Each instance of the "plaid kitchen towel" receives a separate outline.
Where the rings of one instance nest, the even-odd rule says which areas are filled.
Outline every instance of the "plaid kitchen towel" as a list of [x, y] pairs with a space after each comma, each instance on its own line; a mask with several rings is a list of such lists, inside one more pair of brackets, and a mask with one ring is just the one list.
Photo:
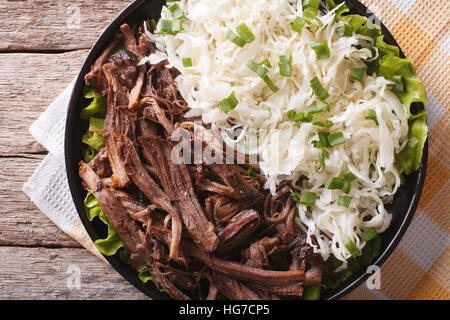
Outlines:
[[429, 103], [427, 118], [430, 129], [429, 136], [429, 158], [427, 175], [423, 192], [416, 214], [405, 236], [397, 248], [381, 268], [381, 288], [377, 290], [370, 289], [363, 285], [345, 297], [345, 299], [450, 299], [449, 277], [450, 273], [449, 223], [450, 195], [449, 127], [450, 123], [449, 85], [450, 37], [449, 28], [450, 0], [361, 0], [365, 5], [382, 21], [391, 32], [408, 58], [412, 60], [414, 66], [428, 93]]
[[[427, 89], [430, 103], [427, 116], [429, 128], [429, 155], [428, 170], [422, 197], [416, 214], [407, 232], [397, 248], [380, 270], [380, 289], [369, 289], [365, 283], [343, 299], [450, 299], [449, 277], [450, 271], [449, 226], [450, 180], [449, 143], [450, 137], [448, 130], [450, 122], [449, 83], [450, 37], [449, 29], [450, 0], [361, 0], [385, 24], [394, 36], [408, 58], [412, 60], [418, 74]], [[102, 257], [95, 247], [81, 224], [71, 198], [65, 174], [64, 159], [61, 148], [64, 135], [64, 125], [55, 127], [55, 123], [64, 124], [71, 86], [64, 91], [29, 129], [35, 138], [49, 150], [49, 154], [24, 187], [24, 190], [42, 211], [63, 230], [79, 242], [95, 255]], [[62, 198], [57, 201], [48, 200], [54, 198], [52, 191]], [[52, 136], [47, 135], [49, 123], [52, 129]]]

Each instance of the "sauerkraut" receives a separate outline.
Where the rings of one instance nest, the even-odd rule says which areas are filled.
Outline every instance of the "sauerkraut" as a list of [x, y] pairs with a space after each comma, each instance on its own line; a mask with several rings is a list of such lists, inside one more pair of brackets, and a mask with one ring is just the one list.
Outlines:
[[[317, 195], [313, 206], [298, 204], [297, 224], [306, 232], [308, 242], [326, 261], [331, 254], [343, 262], [341, 269], [346, 267], [346, 260], [352, 256], [343, 243], [350, 238], [360, 251], [365, 245], [364, 240], [359, 236], [362, 231], [375, 227], [379, 234], [390, 226], [391, 216], [385, 209], [385, 204], [391, 201], [400, 185], [400, 175], [395, 163], [395, 156], [407, 145], [409, 115], [399, 99], [391, 90], [393, 82], [373, 74], [365, 75], [362, 82], [353, 80], [350, 75], [352, 69], [366, 67], [365, 61], [374, 61], [379, 55], [372, 38], [356, 34], [343, 36], [346, 21], [336, 22], [335, 15], [339, 7], [318, 15], [314, 26], [304, 26], [300, 33], [292, 30], [291, 26], [296, 17], [302, 16], [302, 1], [272, 0], [204, 0], [190, 1], [185, 0], [176, 2], [185, 15], [181, 32], [171, 36], [147, 32], [147, 36], [156, 43], [157, 53], [147, 59], [154, 60], [168, 58], [169, 63], [182, 73], [175, 79], [178, 89], [191, 108], [187, 116], [200, 116], [215, 129], [222, 129], [224, 141], [249, 155], [257, 155], [262, 172], [267, 178], [266, 187], [274, 193], [281, 181], [289, 180], [298, 193], [307, 191]], [[289, 119], [288, 112], [300, 113], [319, 101], [311, 86], [311, 80], [317, 76], [329, 96], [326, 100], [330, 107], [319, 115], [333, 126], [326, 128], [307, 122], [296, 122]], [[352, 198], [348, 208], [338, 204], [339, 196], [345, 194], [340, 190], [331, 190], [327, 188], [332, 178], [342, 177], [349, 171], [356, 177], [347, 196]], [[346, 142], [326, 149], [328, 157], [322, 157], [324, 168], [320, 171], [322, 149], [313, 145], [320, 132], [343, 133]], [[256, 38], [241, 48], [225, 37], [227, 32], [234, 29], [244, 22]], [[279, 89], [276, 93], [253, 71], [245, 65], [250, 60], [260, 62], [266, 59], [271, 63], [266, 74]], [[291, 77], [281, 76], [277, 66], [281, 55], [292, 56]], [[233, 91], [240, 104], [226, 114], [218, 103], [229, 96]], [[331, 51], [328, 58], [320, 59], [310, 45], [323, 41]], [[227, 132], [238, 128], [240, 133], [237, 138], [230, 138]], [[171, 12], [164, 6], [161, 18], [171, 19]], [[192, 67], [183, 67], [182, 58], [192, 58]], [[365, 116], [366, 109], [376, 113], [376, 121]]]

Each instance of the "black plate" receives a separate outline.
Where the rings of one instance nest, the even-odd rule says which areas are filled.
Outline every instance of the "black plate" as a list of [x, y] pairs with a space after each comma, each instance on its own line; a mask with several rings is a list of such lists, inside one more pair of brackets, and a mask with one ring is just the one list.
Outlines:
[[[82, 108], [89, 103], [83, 96], [84, 82], [84, 77], [89, 71], [92, 64], [112, 40], [114, 32], [119, 28], [122, 23], [134, 24], [148, 18], [158, 19], [162, 6], [166, 2], [159, 0], [137, 0], [132, 3], [115, 18], [102, 34], [91, 50], [77, 78], [70, 101], [66, 125], [65, 148], [65, 156], [67, 175], [72, 196], [82, 222], [91, 238], [94, 241], [104, 236], [105, 230], [104, 225], [92, 223], [87, 218], [84, 210], [83, 201], [86, 194], [81, 185], [81, 180], [78, 175], [78, 164], [82, 157], [82, 137], [87, 128], [87, 123], [81, 120], [79, 115]], [[386, 232], [382, 234], [383, 241], [380, 255], [373, 264], [378, 266], [382, 265], [394, 250], [405, 233], [412, 219], [420, 198], [425, 178], [428, 155], [428, 140], [424, 149], [422, 162], [418, 171], [411, 175], [406, 177], [406, 182], [399, 190], [394, 199], [394, 203], [387, 208], [392, 215], [392, 223]], [[158, 291], [153, 284], [149, 283], [145, 285], [138, 279], [136, 271], [126, 264], [117, 256], [105, 257], [116, 270], [131, 283], [148, 296], [155, 299], [169, 299], [167, 295]], [[370, 275], [362, 271], [354, 274], [336, 289], [329, 289], [323, 294], [322, 299], [337, 299], [348, 293], [363, 283]], [[345, 0], [351, 12], [365, 16], [375, 18], [362, 3], [356, 0]], [[386, 43], [399, 46], [385, 26], [381, 24]], [[404, 56], [400, 49], [402, 58]]]

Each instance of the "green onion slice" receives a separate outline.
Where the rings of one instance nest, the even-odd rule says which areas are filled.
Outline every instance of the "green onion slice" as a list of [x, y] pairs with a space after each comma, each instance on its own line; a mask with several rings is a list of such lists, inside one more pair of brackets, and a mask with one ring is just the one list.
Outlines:
[[311, 86], [316, 96], [322, 101], [329, 97], [329, 93], [324, 89], [320, 81], [317, 76], [311, 80]]
[[160, 19], [158, 24], [159, 26], [159, 32], [157, 33], [163, 34], [167, 34], [174, 35], [179, 32], [181, 31], [181, 22], [180, 20], [176, 20]]
[[363, 82], [364, 77], [366, 70], [366, 68], [355, 68], [351, 70], [350, 77], [354, 80], [361, 82]]
[[182, 58], [182, 64], [184, 68], [192, 67], [192, 59], [190, 58]]
[[274, 93], [278, 91], [280, 89], [277, 86], [276, 87], [267, 75], [264, 77], [264, 81], [267, 85]]
[[305, 18], [310, 21], [316, 18], [319, 10], [320, 0], [303, 0], [302, 5], [303, 3], [303, 13]]
[[321, 103], [314, 104], [307, 107], [305, 111], [310, 114], [314, 114], [322, 112], [325, 109], [330, 110], [330, 107], [328, 103], [324, 102], [319, 102]]
[[312, 192], [303, 191], [301, 194], [299, 202], [304, 205], [309, 206], [313, 206], [315, 203], [316, 198], [316, 194]]
[[353, 257], [355, 258], [361, 253], [359, 249], [356, 246], [352, 239], [348, 238], [345, 240], [344, 241], [344, 245]]
[[316, 52], [317, 57], [319, 60], [329, 58], [330, 54], [330, 50], [328, 46], [325, 42], [317, 42], [319, 43], [315, 43], [311, 44], [311, 48]]
[[347, 194], [350, 192], [351, 188], [351, 183], [345, 179], [334, 177], [331, 180], [329, 186], [328, 184], [328, 189], [331, 190], [341, 190], [345, 193]]
[[339, 195], [338, 201], [338, 205], [348, 208], [352, 200], [352, 197], [341, 195]]
[[236, 97], [234, 91], [233, 91], [229, 97], [224, 99], [219, 102], [219, 104], [224, 112], [227, 113], [235, 108], [239, 103], [239, 102]]
[[236, 29], [236, 31], [240, 37], [242, 39], [247, 43], [249, 43], [255, 40], [255, 36], [254, 35], [245, 23], [241, 23]]
[[264, 79], [268, 71], [267, 67], [265, 65], [259, 64], [252, 60], [249, 60], [246, 65], [247, 67], [256, 73], [257, 73], [260, 78]]
[[367, 242], [373, 240], [378, 234], [375, 228], [370, 228], [360, 234], [362, 239], [366, 241]]
[[301, 33], [302, 30], [306, 22], [306, 20], [304, 18], [300, 17], [296, 17], [291, 27], [292, 30], [296, 32]]
[[283, 76], [290, 77], [291, 75], [292, 56], [284, 55], [283, 55], [279, 57], [279, 64], [280, 74]]
[[324, 171], [325, 167], [325, 159], [327, 159], [329, 158], [329, 154], [326, 149], [322, 149], [322, 150], [319, 156], [319, 161], [320, 163], [318, 167], [316, 167], [316, 171], [319, 173], [322, 173]]
[[266, 59], [259, 64], [264, 65], [268, 68], [271, 68], [272, 66], [269, 60], [267, 59]]
[[173, 18], [176, 19], [181, 19], [185, 17], [184, 13], [182, 11], [177, 4], [174, 4], [168, 8], [171, 13]]
[[379, 124], [377, 117], [376, 111], [372, 109], [368, 109], [366, 110], [365, 111], [365, 118], [369, 120], [374, 120], [378, 126]]
[[226, 33], [226, 38], [228, 39], [238, 46], [242, 48], [243, 47], [244, 47], [246, 43], [244, 39], [243, 39], [237, 35], [231, 30], [229, 29]]
[[300, 202], [301, 197], [297, 193], [293, 193], [291, 194], [290, 195], [291, 199], [296, 202]]
[[345, 179], [350, 182], [354, 181], [356, 178], [356, 177], [353, 173], [349, 171], [350, 172], [345, 173], [344, 176]]
[[317, 126], [329, 128], [333, 126], [335, 124], [332, 121], [328, 120], [326, 120], [326, 122], [317, 121], [313, 121], [312, 124]]
[[338, 133], [331, 134], [328, 136], [329, 144], [332, 147], [337, 145], [344, 144], [346, 140], [345, 139], [342, 132], [338, 132]]

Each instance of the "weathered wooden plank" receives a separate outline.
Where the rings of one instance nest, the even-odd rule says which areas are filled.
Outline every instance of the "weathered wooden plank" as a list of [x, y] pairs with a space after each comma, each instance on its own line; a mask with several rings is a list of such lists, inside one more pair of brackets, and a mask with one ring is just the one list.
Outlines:
[[30, 54], [18, 53], [0, 54], [0, 102], [0, 156], [13, 154], [34, 153], [45, 151], [43, 147], [35, 141], [28, 131], [30, 125], [64, 89], [77, 75], [87, 54], [87, 49], [61, 54]]
[[[45, 248], [32, 248], [0, 247], [0, 299], [83, 299], [87, 300], [104, 299], [149, 299], [130, 284], [108, 264], [100, 260], [84, 249], [64, 248], [53, 249]], [[77, 277], [79, 281], [79, 288], [77, 284]]]
[[90, 48], [109, 22], [124, 8], [132, 1], [114, 0], [98, 0], [94, 1], [72, 0], [21, 0], [16, 1], [0, 0], [0, 45], [0, 50], [72, 50], [84, 48]]
[[61, 247], [81, 247], [78, 243], [62, 231], [37, 208], [22, 191], [22, 187], [45, 156], [43, 155], [32, 155], [25, 158], [24, 157], [16, 158], [17, 157], [8, 158], [0, 157], [0, 246], [38, 246]]

